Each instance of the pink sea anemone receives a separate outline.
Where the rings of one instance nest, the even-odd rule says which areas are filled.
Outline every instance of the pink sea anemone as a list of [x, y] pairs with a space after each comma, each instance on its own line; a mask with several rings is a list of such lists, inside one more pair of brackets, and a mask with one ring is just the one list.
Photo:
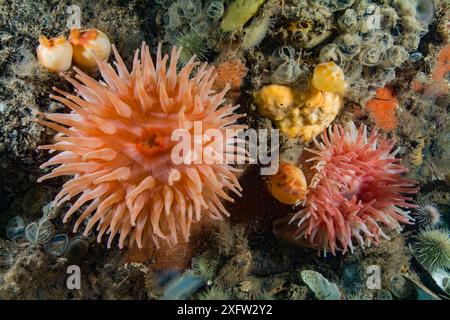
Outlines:
[[322, 134], [322, 142], [314, 141], [315, 148], [306, 150], [316, 155], [306, 161], [311, 161], [315, 163], [312, 167], [313, 175], [311, 179], [309, 191], [303, 204], [303, 209], [296, 213], [290, 222], [297, 221], [298, 228], [296, 232], [297, 238], [307, 238], [312, 245], [325, 252], [330, 251], [335, 255], [337, 250], [354, 252], [355, 245], [354, 241], [362, 247], [378, 244], [382, 238], [389, 239], [382, 229], [382, 225], [400, 232], [402, 229], [400, 223], [411, 223], [412, 219], [404, 208], [416, 207], [410, 203], [412, 199], [407, 195], [417, 193], [417, 188], [415, 182], [399, 176], [408, 170], [399, 164], [399, 159], [395, 158], [397, 151], [393, 151], [394, 143], [377, 137], [376, 130], [368, 136], [366, 126], [360, 126], [359, 131], [351, 121], [345, 129], [337, 125], [330, 128]]
[[[192, 222], [199, 221], [204, 211], [217, 220], [228, 213], [221, 200], [234, 201], [227, 191], [240, 195], [241, 188], [233, 171], [238, 171], [228, 164], [215, 158], [208, 161], [173, 163], [171, 154], [176, 142], [172, 141], [171, 134], [177, 129], [183, 129], [194, 136], [194, 122], [200, 122], [202, 128], [193, 139], [192, 145], [196, 144], [203, 148], [213, 142], [204, 137], [205, 130], [216, 129], [225, 134], [225, 129], [232, 143], [244, 126], [234, 122], [243, 115], [233, 114], [237, 106], [223, 105], [227, 86], [219, 94], [211, 90], [215, 78], [214, 69], [205, 63], [199, 66], [194, 57], [177, 73], [177, 64], [181, 50], [173, 48], [170, 56], [161, 56], [161, 45], [157, 51], [155, 64], [152, 60], [148, 46], [143, 43], [140, 54], [136, 49], [132, 72], [128, 71], [123, 61], [113, 46], [117, 72], [107, 62], [97, 61], [103, 80], [98, 82], [75, 67], [76, 79], [66, 78], [75, 88], [77, 95], [54, 89], [63, 96], [51, 96], [72, 110], [70, 114], [48, 113], [42, 116], [51, 121], [39, 120], [42, 124], [59, 132], [55, 137], [56, 143], [38, 147], [60, 152], [40, 167], [56, 166], [51, 172], [41, 177], [39, 181], [60, 176], [73, 176], [64, 185], [53, 201], [56, 206], [77, 197], [64, 217], [64, 223], [77, 212], [81, 211], [74, 225], [75, 232], [84, 221], [86, 225], [84, 234], [88, 234], [96, 225], [99, 243], [104, 234], [109, 234], [108, 248], [116, 235], [120, 234], [118, 244], [121, 249], [126, 239], [140, 248], [164, 240], [173, 246], [181, 239], [188, 241]], [[198, 159], [209, 157], [204, 148], [194, 149], [193, 158]], [[233, 147], [229, 147], [224, 153], [241, 154]]]

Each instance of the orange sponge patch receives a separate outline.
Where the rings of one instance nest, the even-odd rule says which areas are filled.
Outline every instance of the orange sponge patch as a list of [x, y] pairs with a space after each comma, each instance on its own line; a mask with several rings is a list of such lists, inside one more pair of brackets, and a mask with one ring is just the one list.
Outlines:
[[375, 126], [379, 129], [390, 131], [395, 129], [397, 125], [397, 118], [395, 112], [398, 102], [396, 98], [392, 89], [393, 88], [385, 87], [377, 90], [376, 97], [367, 102], [366, 106], [366, 110], [368, 111], [375, 122]]
[[434, 81], [444, 81], [447, 75], [450, 71], [450, 44], [448, 44], [442, 48], [438, 56], [435, 68], [433, 72], [432, 77]]
[[243, 79], [246, 75], [248, 70], [244, 63], [240, 60], [236, 59], [237, 60], [232, 60], [226, 61], [216, 66], [216, 74], [217, 76], [215, 80], [213, 85], [213, 89], [218, 90], [222, 90], [228, 82], [230, 84], [231, 90], [238, 90], [242, 83]]

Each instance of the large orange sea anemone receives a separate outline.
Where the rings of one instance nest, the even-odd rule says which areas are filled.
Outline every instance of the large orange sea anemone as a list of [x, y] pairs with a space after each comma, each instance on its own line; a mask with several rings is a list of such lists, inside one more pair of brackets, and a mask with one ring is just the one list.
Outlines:
[[[194, 121], [200, 122], [202, 126], [201, 136], [207, 129], [231, 130], [231, 146], [237, 139], [237, 133], [245, 127], [234, 122], [242, 116], [233, 113], [237, 106], [222, 106], [228, 86], [218, 94], [211, 90], [215, 77], [213, 68], [194, 62], [194, 57], [177, 73], [177, 64], [181, 50], [173, 49], [170, 56], [161, 56], [161, 45], [157, 51], [155, 64], [152, 60], [148, 46], [143, 43], [140, 54], [136, 49], [132, 72], [128, 71], [123, 61], [113, 46], [117, 72], [107, 62], [97, 61], [104, 82], [95, 80], [75, 67], [76, 79], [66, 78], [75, 87], [77, 95], [54, 89], [63, 96], [51, 96], [72, 110], [69, 114], [47, 113], [42, 116], [51, 121], [39, 120], [42, 124], [59, 132], [55, 137], [56, 143], [38, 147], [60, 152], [40, 167], [56, 166], [51, 172], [41, 177], [39, 181], [60, 176], [71, 176], [54, 200], [54, 204], [58, 206], [74, 197], [78, 197], [64, 216], [64, 222], [80, 210], [74, 226], [75, 231], [86, 220], [85, 235], [96, 226], [99, 243], [104, 234], [109, 234], [108, 248], [116, 235], [120, 234], [118, 244], [121, 249], [126, 239], [140, 248], [164, 240], [173, 246], [180, 238], [188, 241], [192, 221], [199, 221], [203, 211], [218, 219], [228, 214], [220, 199], [233, 200], [227, 193], [227, 188], [240, 196], [241, 186], [232, 171], [238, 171], [225, 162], [214, 160], [207, 164], [195, 162], [176, 164], [171, 160], [171, 154], [176, 142], [172, 141], [171, 135], [175, 129], [183, 129], [194, 135]], [[193, 142], [204, 147], [212, 142], [203, 137], [199, 140], [194, 137]], [[231, 152], [240, 155], [236, 146], [223, 152]], [[205, 153], [193, 155], [195, 159], [205, 157]], [[203, 152], [204, 148], [198, 148], [194, 152]]]
[[358, 131], [352, 121], [345, 129], [340, 126], [334, 126], [322, 135], [322, 142], [314, 141], [315, 149], [306, 149], [315, 155], [307, 161], [315, 163], [311, 168], [314, 174], [310, 183], [310, 188], [305, 200], [303, 209], [296, 213], [291, 221], [296, 221], [298, 227], [297, 232], [297, 238], [307, 238], [313, 246], [325, 252], [330, 251], [335, 254], [337, 250], [342, 250], [344, 254], [349, 248], [352, 253], [356, 245], [363, 247], [379, 243], [382, 238], [389, 239], [383, 231], [383, 226], [401, 232], [401, 223], [411, 223], [412, 220], [406, 208], [416, 207], [412, 204], [410, 195], [417, 192], [416, 183], [400, 176], [408, 170], [399, 164], [399, 160], [395, 156], [397, 152], [393, 150], [394, 144], [379, 137], [374, 130], [369, 136], [365, 126], [361, 126]]

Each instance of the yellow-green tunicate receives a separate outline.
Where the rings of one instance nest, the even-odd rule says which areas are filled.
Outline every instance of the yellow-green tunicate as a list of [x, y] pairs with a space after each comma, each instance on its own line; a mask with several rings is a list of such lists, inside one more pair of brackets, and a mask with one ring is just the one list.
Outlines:
[[241, 29], [250, 18], [255, 15], [259, 8], [264, 2], [266, 0], [236, 0], [229, 5], [227, 9], [224, 17], [221, 24], [221, 30], [224, 32], [229, 32]]
[[267, 30], [270, 24], [270, 17], [264, 17], [264, 18], [258, 21], [253, 22], [245, 31], [245, 35], [244, 40], [242, 44], [242, 49], [246, 50], [258, 45], [264, 38], [266, 36]]

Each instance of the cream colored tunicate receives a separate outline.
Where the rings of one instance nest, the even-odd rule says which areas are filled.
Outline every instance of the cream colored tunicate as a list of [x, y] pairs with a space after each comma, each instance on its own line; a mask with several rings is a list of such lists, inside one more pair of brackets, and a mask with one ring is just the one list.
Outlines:
[[108, 60], [111, 50], [111, 44], [107, 36], [101, 31], [97, 29], [88, 29], [86, 30], [72, 29], [69, 40], [73, 47], [73, 60], [75, 64], [85, 71], [92, 71], [98, 68], [96, 58], [101, 61]]
[[71, 44], [62, 36], [53, 39], [49, 39], [44, 36], [39, 36], [39, 42], [40, 44], [37, 49], [37, 55], [39, 63], [43, 66], [49, 70], [53, 72], [62, 72], [66, 71], [70, 68], [72, 61], [73, 50]]

